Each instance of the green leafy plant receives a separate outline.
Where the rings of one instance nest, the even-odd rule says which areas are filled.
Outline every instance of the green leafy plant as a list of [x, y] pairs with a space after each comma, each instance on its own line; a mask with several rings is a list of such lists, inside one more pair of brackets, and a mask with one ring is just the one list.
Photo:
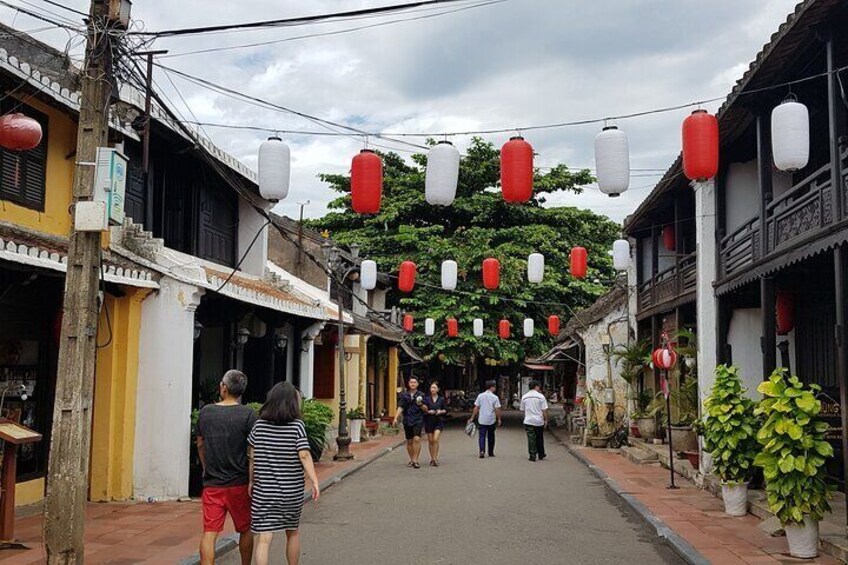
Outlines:
[[736, 484], [747, 483], [751, 478], [754, 468], [754, 459], [759, 450], [756, 433], [759, 426], [758, 419], [754, 414], [755, 402], [746, 396], [739, 374], [739, 370], [736, 366], [719, 365], [715, 371], [715, 380], [710, 394], [704, 401], [704, 416], [699, 422], [699, 429], [704, 439], [704, 449], [712, 455], [714, 473], [723, 483]]
[[643, 374], [651, 362], [651, 352], [649, 340], [645, 339], [637, 342], [633, 342], [617, 346], [611, 354], [612, 359], [619, 364], [621, 375], [634, 389], [638, 383], [639, 376]]
[[305, 399], [302, 404], [302, 418], [313, 456], [317, 461], [327, 444], [326, 438], [326, 434], [334, 415], [333, 410], [328, 406], [314, 399]]
[[636, 399], [637, 405], [637, 410], [633, 415], [633, 419], [642, 418], [654, 417], [655, 413], [650, 413], [649, 408], [652, 404], [654, 397], [653, 389], [645, 389], [637, 395]]
[[361, 406], [347, 411], [347, 417], [349, 420], [360, 419], [364, 419], [366, 418], [364, 410]]
[[677, 423], [673, 425], [684, 426], [693, 424], [698, 418], [698, 407], [699, 399], [697, 381], [689, 377], [675, 390], [670, 391], [671, 400], [678, 410]]
[[780, 520], [782, 524], [802, 524], [805, 515], [818, 522], [830, 511], [829, 499], [835, 487], [826, 481], [825, 462], [834, 455], [833, 447], [824, 438], [829, 425], [817, 418], [821, 410], [821, 402], [814, 396], [821, 388], [814, 384], [806, 386], [795, 376], [787, 377], [786, 369], [778, 368], [756, 389], [765, 396], [754, 413], [764, 417], [765, 421], [757, 434], [757, 439], [762, 446], [762, 452], [755, 457], [754, 464], [763, 468], [767, 497], [770, 509]]

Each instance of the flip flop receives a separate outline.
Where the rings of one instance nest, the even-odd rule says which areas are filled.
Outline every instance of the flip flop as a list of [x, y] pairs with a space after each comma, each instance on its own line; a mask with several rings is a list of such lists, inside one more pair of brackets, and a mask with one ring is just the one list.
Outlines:
[[418, 469], [420, 469], [420, 464], [418, 463], [413, 463], [413, 468]]
[[409, 463], [408, 461], [407, 467], [414, 467], [415, 464], [411, 461]]

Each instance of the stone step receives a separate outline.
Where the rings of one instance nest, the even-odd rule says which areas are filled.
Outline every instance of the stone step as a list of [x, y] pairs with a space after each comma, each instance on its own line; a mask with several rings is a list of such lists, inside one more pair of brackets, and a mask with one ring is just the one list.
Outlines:
[[656, 453], [651, 452], [635, 446], [626, 446], [621, 448], [622, 455], [623, 455], [630, 461], [636, 464], [640, 465], [659, 464], [659, 459]]

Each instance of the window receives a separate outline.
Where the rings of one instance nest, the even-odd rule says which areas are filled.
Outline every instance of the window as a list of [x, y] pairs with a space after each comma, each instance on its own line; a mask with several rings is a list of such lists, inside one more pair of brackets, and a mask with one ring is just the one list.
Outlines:
[[37, 120], [42, 126], [43, 136], [39, 146], [29, 151], [13, 151], [0, 149], [0, 200], [7, 200], [38, 211], [44, 211], [46, 176], [47, 142], [47, 132], [48, 120], [46, 115], [16, 101], [8, 99], [0, 102], [0, 113], [20, 112]]

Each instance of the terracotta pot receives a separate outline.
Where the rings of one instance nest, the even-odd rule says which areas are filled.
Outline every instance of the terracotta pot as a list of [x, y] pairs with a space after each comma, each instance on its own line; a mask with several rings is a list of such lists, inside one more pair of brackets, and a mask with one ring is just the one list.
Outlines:
[[641, 437], [648, 441], [652, 440], [656, 435], [656, 421], [652, 416], [647, 418], [637, 418], [636, 423]]
[[685, 453], [686, 457], [690, 464], [695, 470], [699, 470], [700, 458], [700, 451], [686, 451]]
[[630, 429], [631, 436], [635, 438], [640, 438], [642, 437], [637, 424], [631, 424]]

